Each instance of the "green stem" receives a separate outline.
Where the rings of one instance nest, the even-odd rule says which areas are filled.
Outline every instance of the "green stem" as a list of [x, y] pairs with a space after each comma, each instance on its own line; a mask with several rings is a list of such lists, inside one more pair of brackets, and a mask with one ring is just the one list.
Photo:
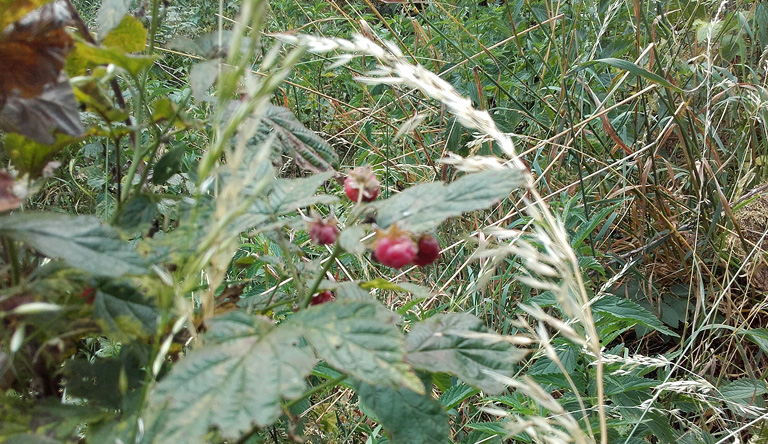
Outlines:
[[317, 290], [323, 278], [328, 271], [335, 260], [343, 250], [342, 249], [337, 241], [334, 247], [332, 254], [324, 264], [322, 269], [317, 275], [308, 292], [305, 294], [304, 299], [301, 304], [301, 309], [308, 307], [310, 303], [313, 296]]
[[334, 387], [347, 378], [347, 375], [342, 375], [335, 378], [327, 380], [319, 385], [313, 387], [305, 392], [300, 398], [292, 400], [284, 404], [283, 407], [286, 411], [292, 407], [302, 400], [307, 398], [317, 393], [319, 393], [330, 387]]

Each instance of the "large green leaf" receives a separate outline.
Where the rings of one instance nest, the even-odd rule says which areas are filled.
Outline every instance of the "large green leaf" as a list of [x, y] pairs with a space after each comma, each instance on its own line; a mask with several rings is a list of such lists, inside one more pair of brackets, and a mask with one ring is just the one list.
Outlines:
[[416, 368], [436, 372], [446, 372], [454, 375], [466, 383], [478, 388], [489, 394], [498, 394], [507, 387], [492, 375], [496, 374], [511, 377], [515, 371], [515, 366], [528, 352], [517, 348], [505, 337], [488, 330], [480, 319], [466, 313], [450, 313], [436, 315], [414, 325], [406, 338], [407, 360]]
[[103, 224], [97, 217], [47, 213], [17, 213], [0, 218], [0, 233], [16, 240], [24, 242], [48, 257], [63, 259], [71, 266], [91, 273], [98, 276], [116, 277], [128, 274], [144, 274], [147, 270], [144, 260], [123, 241], [112, 228]]
[[281, 399], [298, 399], [305, 391], [305, 377], [311, 372], [316, 360], [309, 347], [300, 347], [297, 334], [290, 328], [275, 327], [268, 319], [253, 317], [237, 311], [210, 321], [207, 343], [176, 364], [168, 376], [159, 383], [151, 399], [153, 406], [163, 414], [163, 423], [156, 442], [204, 442], [204, 437], [209, 428], [217, 427], [225, 438], [236, 438], [255, 426], [266, 427], [278, 419], [281, 413]]
[[277, 135], [277, 139], [282, 147], [283, 154], [294, 158], [298, 165], [307, 170], [316, 172], [332, 170], [338, 166], [339, 160], [338, 156], [331, 146], [323, 139], [302, 124], [289, 109], [271, 104], [266, 107], [257, 132], [254, 137], [257, 143], [261, 143], [273, 132]]
[[402, 227], [418, 232], [428, 231], [436, 228], [442, 221], [466, 212], [487, 208], [507, 197], [511, 191], [524, 183], [524, 173], [514, 169], [506, 169], [481, 172], [467, 175], [450, 184], [445, 185], [440, 182], [428, 183], [412, 187], [393, 197], [374, 204], [377, 209], [376, 221], [379, 226], [385, 228], [396, 222]]
[[159, 314], [155, 306], [141, 293], [127, 283], [111, 282], [100, 287], [97, 292], [94, 302], [94, 315], [97, 322], [105, 331], [114, 333], [118, 339], [122, 340], [137, 337], [147, 337], [155, 332]]
[[442, 405], [428, 394], [419, 394], [404, 388], [398, 388], [360, 383], [357, 390], [360, 401], [364, 408], [374, 414], [377, 421], [382, 425], [389, 436], [392, 444], [440, 444], [450, 442], [450, 428], [448, 422], [448, 416], [444, 411]]
[[286, 328], [293, 328], [311, 344], [319, 357], [335, 368], [369, 384], [396, 387], [404, 387], [423, 393], [424, 388], [418, 378], [404, 361], [405, 350], [403, 336], [394, 324], [398, 316], [374, 301], [352, 300], [337, 300], [337, 301], [311, 307], [298, 313], [286, 324]]
[[593, 312], [598, 313], [611, 319], [628, 323], [630, 325], [638, 324], [671, 336], [678, 337], [676, 333], [663, 324], [654, 314], [632, 301], [613, 295], [606, 295], [591, 305]]

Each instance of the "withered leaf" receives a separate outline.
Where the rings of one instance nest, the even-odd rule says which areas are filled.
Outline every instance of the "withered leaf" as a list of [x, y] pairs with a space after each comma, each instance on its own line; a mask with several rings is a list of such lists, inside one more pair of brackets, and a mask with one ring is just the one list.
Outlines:
[[42, 93], [47, 85], [58, 81], [66, 56], [72, 48], [73, 41], [64, 28], [72, 19], [64, 2], [55, 1], [29, 13], [18, 21], [6, 27], [0, 34], [0, 58], [3, 62], [0, 66], [0, 105], [11, 97], [33, 97]]
[[62, 72], [60, 80], [56, 83], [48, 85], [38, 97], [25, 98], [21, 97], [10, 97], [0, 112], [0, 129], [21, 134], [38, 143], [49, 145], [56, 141], [55, 133], [59, 132], [74, 137], [79, 137], [85, 132], [79, 118], [78, 106], [67, 77]]

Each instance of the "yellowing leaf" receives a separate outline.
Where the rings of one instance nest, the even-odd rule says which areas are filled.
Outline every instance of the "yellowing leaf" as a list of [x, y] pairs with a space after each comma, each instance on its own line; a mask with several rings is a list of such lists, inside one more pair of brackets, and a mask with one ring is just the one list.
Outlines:
[[146, 48], [147, 33], [141, 22], [131, 15], [125, 15], [119, 25], [106, 36], [102, 43], [105, 47], [120, 49], [127, 53], [140, 52]]

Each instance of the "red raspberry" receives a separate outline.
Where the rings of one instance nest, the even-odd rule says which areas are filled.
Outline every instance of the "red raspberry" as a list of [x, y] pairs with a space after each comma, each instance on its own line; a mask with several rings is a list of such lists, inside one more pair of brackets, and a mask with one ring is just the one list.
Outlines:
[[334, 219], [326, 220], [319, 219], [314, 221], [310, 222], [310, 226], [309, 235], [312, 242], [319, 245], [326, 245], [335, 243], [339, 231], [336, 225], [336, 221]]
[[[348, 173], [348, 177], [345, 179], [344, 186], [345, 193], [350, 200], [354, 202], [362, 201], [363, 202], [371, 202], [377, 198], [380, 184], [371, 167], [367, 166], [353, 169]], [[362, 196], [359, 194], [362, 189]]]
[[383, 265], [398, 269], [412, 262], [417, 253], [417, 248], [413, 241], [405, 235], [394, 237], [384, 237], [377, 241], [374, 252], [375, 258]]
[[332, 292], [326, 290], [312, 296], [310, 303], [310, 305], [319, 305], [331, 301], [335, 298]]
[[80, 293], [80, 297], [84, 299], [87, 304], [93, 304], [95, 297], [96, 289], [92, 287], [87, 287]]
[[437, 239], [433, 236], [428, 234], [420, 237], [417, 245], [418, 249], [416, 256], [413, 260], [413, 264], [423, 267], [433, 263], [438, 258], [440, 251], [440, 246]]

